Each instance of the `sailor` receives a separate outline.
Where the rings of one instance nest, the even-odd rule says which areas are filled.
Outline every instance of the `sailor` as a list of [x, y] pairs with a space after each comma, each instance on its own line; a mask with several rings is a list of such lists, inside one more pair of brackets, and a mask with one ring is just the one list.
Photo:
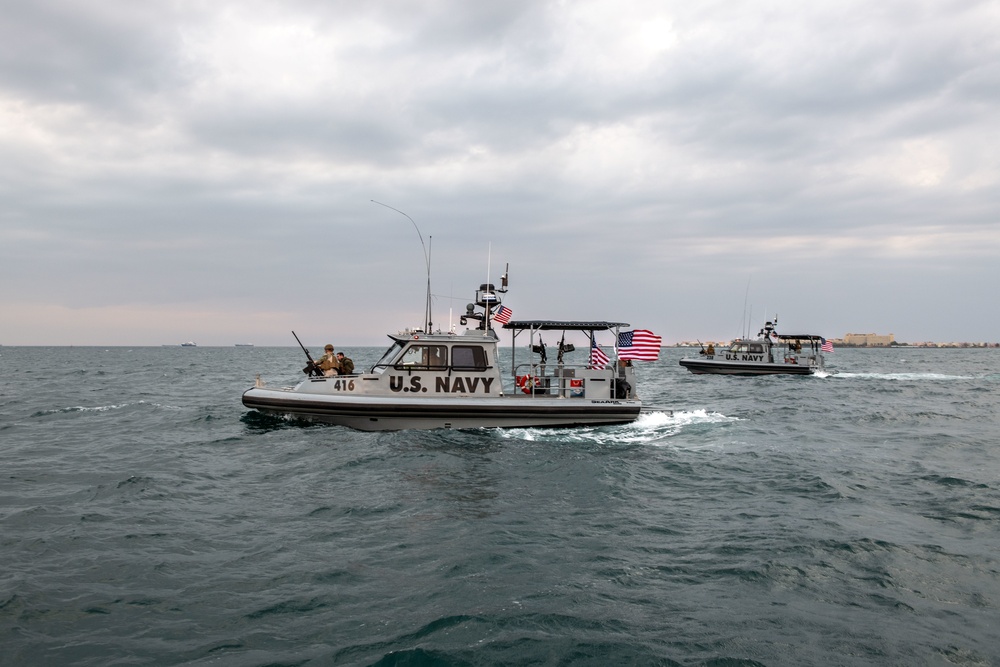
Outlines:
[[340, 365], [334, 353], [334, 346], [328, 343], [325, 347], [325, 354], [316, 362], [316, 366], [322, 371], [324, 376], [330, 376], [337, 375], [340, 370]]
[[340, 374], [349, 375], [354, 373], [354, 364], [353, 360], [345, 356], [343, 352], [336, 353]]
[[710, 356], [714, 355], [715, 351], [713, 343], [709, 343], [708, 348], [707, 346], [706, 354]]

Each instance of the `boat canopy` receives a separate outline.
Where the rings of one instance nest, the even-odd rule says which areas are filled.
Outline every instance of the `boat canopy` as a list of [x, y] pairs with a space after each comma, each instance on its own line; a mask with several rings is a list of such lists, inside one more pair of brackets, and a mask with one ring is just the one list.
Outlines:
[[806, 334], [796, 335], [782, 334], [778, 334], [777, 337], [782, 340], [800, 340], [819, 341], [821, 342], [825, 340], [822, 336], [816, 335]]
[[613, 330], [631, 325], [627, 323], [600, 321], [563, 321], [541, 320], [522, 320], [518, 321], [511, 321], [503, 325], [503, 329], [520, 330], [550, 330], [573, 331], [600, 331]]

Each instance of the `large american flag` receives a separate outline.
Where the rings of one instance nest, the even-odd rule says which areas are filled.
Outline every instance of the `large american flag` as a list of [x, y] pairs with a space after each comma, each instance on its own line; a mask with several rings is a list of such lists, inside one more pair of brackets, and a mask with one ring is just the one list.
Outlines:
[[822, 342], [821, 347], [821, 351], [825, 353], [830, 352], [828, 353], [833, 353], [833, 346], [832, 342], [825, 339], [821, 339]]
[[501, 305], [493, 314], [493, 321], [503, 325], [509, 322], [512, 315], [512, 311], [510, 308]]
[[649, 361], [657, 360], [663, 339], [648, 330], [635, 330], [620, 333], [618, 337], [618, 356], [622, 359], [631, 359]]
[[605, 368], [609, 361], [609, 358], [596, 343], [596, 339], [591, 338], [590, 368], [601, 369]]

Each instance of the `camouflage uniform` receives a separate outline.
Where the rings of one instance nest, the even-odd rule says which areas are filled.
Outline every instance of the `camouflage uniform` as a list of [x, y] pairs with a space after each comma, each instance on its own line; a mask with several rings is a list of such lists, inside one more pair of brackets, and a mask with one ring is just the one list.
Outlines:
[[343, 353], [338, 353], [338, 360], [340, 368], [340, 374], [350, 375], [354, 373], [354, 364], [353, 360], [343, 355]]
[[334, 350], [329, 350], [316, 362], [316, 366], [322, 371], [325, 376], [330, 376], [339, 374], [340, 370], [340, 365], [333, 351]]

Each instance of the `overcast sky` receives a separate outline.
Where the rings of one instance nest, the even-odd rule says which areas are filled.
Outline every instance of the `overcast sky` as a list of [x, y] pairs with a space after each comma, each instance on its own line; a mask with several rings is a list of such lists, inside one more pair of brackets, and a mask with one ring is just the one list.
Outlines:
[[510, 265], [508, 304], [516, 318], [609, 319], [656, 331], [667, 342], [730, 338], [776, 314], [786, 333], [894, 333], [898, 341], [1000, 341], [1000, 2], [968, 0], [565, 1], [266, 1], [0, 0], [0, 345], [294, 344], [292, 328], [310, 345], [383, 345], [385, 333], [423, 324], [426, 267], [418, 229], [430, 254], [434, 324], [454, 323], [478, 285]]

